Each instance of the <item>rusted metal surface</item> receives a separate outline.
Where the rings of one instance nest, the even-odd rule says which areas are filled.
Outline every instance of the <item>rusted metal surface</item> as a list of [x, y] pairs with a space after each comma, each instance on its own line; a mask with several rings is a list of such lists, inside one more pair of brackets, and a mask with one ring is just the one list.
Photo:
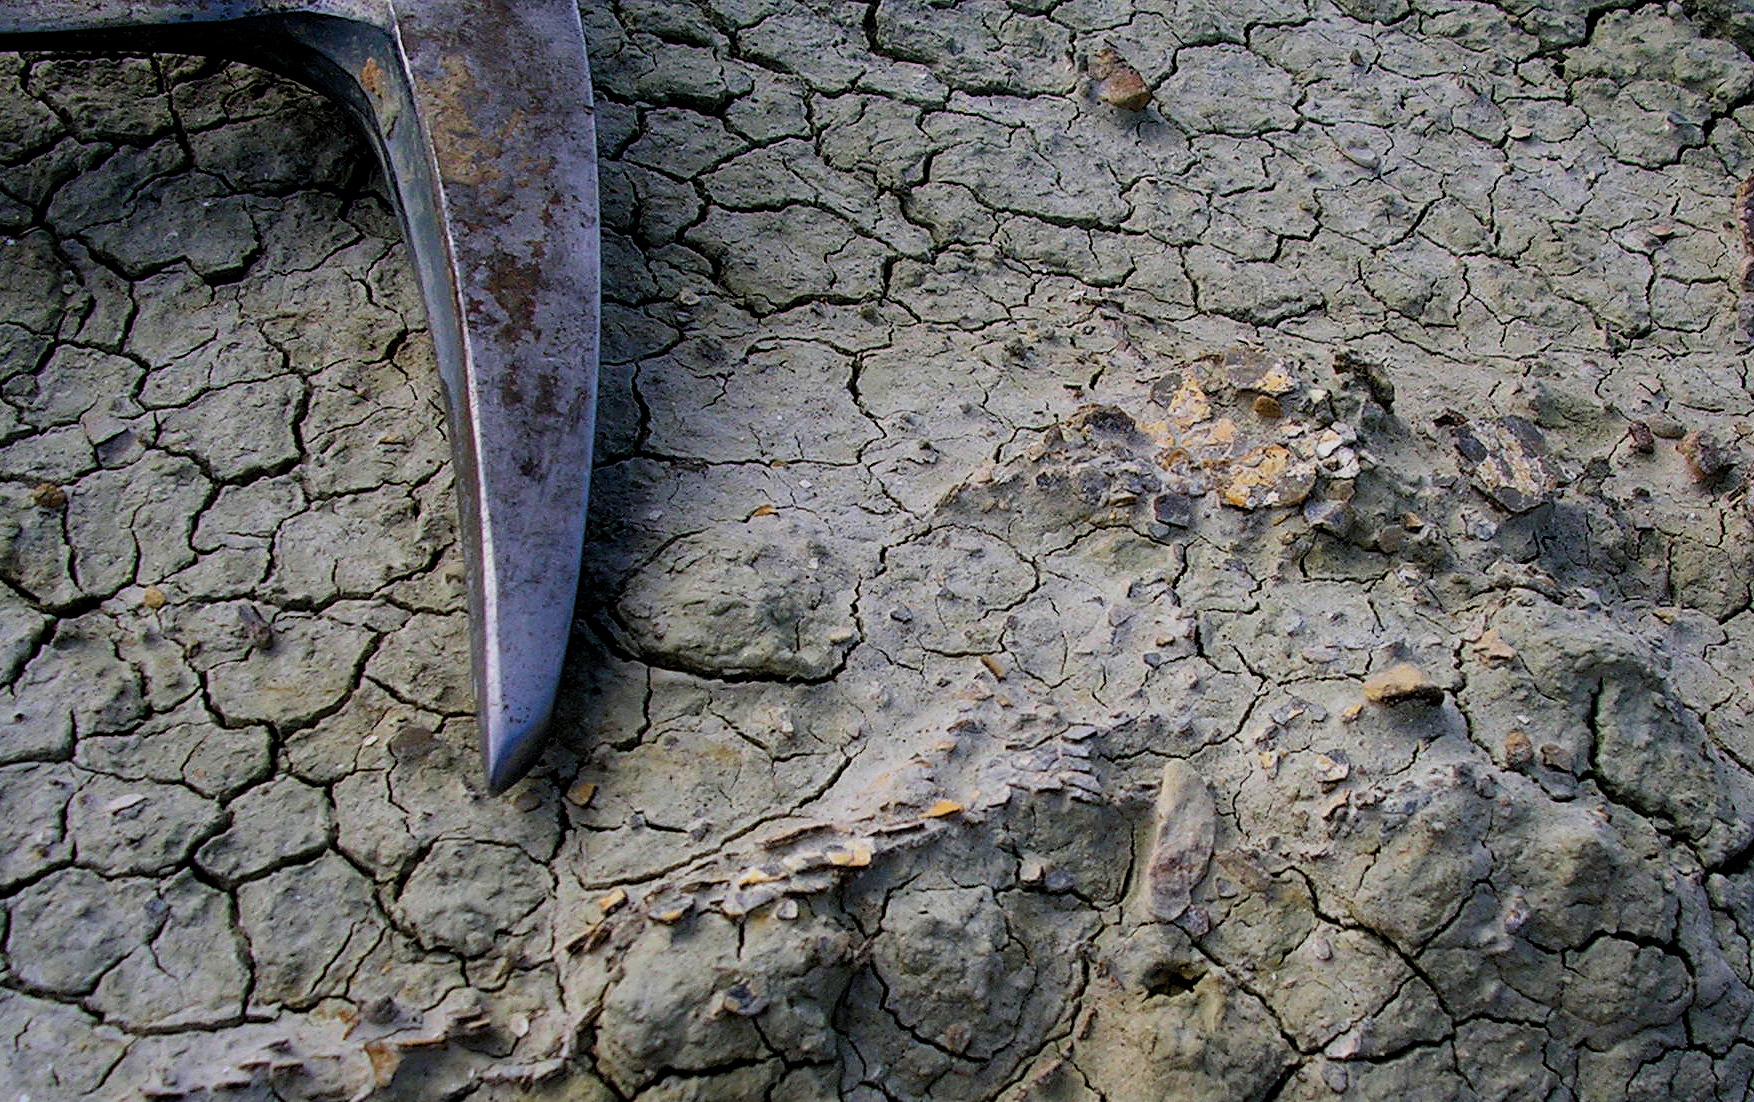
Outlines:
[[348, 105], [371, 137], [391, 177], [426, 306], [447, 398], [470, 588], [475, 689], [488, 788], [498, 793], [519, 778], [539, 754], [557, 688], [572, 617], [590, 469], [596, 386], [599, 258], [594, 129], [587, 62], [578, 12], [571, 0], [0, 0], [0, 46], [15, 49], [69, 47], [202, 53], [246, 61], [290, 75]]

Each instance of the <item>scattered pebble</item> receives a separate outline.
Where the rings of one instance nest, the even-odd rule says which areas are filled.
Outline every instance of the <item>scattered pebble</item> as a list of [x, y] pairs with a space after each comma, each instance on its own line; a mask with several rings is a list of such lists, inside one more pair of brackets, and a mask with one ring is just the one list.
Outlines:
[[1371, 675], [1365, 680], [1363, 690], [1366, 701], [1385, 705], [1406, 702], [1437, 704], [1443, 700], [1443, 689], [1411, 663], [1399, 663], [1387, 669]]
[[648, 917], [661, 924], [672, 925], [688, 915], [693, 909], [693, 899], [685, 898], [673, 899], [651, 905], [647, 911]]
[[1224, 379], [1239, 389], [1273, 397], [1283, 397], [1293, 393], [1298, 384], [1293, 362], [1267, 353], [1255, 347], [1238, 346], [1228, 350], [1219, 358]]
[[1630, 449], [1637, 454], [1648, 455], [1654, 453], [1654, 435], [1650, 425], [1643, 421], [1632, 421], [1628, 427], [1627, 437]]
[[1554, 743], [1544, 743], [1539, 749], [1539, 759], [1542, 765], [1548, 768], [1567, 773], [1571, 772], [1572, 764], [1572, 756], [1565, 749]]
[[1111, 106], [1130, 111], [1143, 110], [1152, 101], [1152, 93], [1140, 73], [1125, 61], [1118, 51], [1111, 47], [1105, 47], [1091, 56], [1088, 71], [1095, 82], [1095, 90], [1101, 100]]
[[394, 1079], [402, 1059], [402, 1054], [396, 1047], [386, 1041], [374, 1039], [366, 1042], [363, 1047], [371, 1066], [376, 1086], [387, 1087]]
[[148, 585], [143, 591], [140, 603], [146, 610], [155, 611], [161, 609], [168, 603], [168, 598], [163, 589], [155, 585]]
[[384, 1025], [395, 1021], [400, 1012], [395, 999], [389, 995], [382, 995], [365, 1003], [362, 1013], [364, 1020], [376, 1025]]
[[1475, 652], [1488, 664], [1501, 665], [1513, 660], [1517, 654], [1516, 650], [1504, 640], [1496, 628], [1484, 632], [1474, 646]]
[[1305, 522], [1312, 527], [1340, 535], [1351, 521], [1352, 512], [1350, 502], [1326, 498], [1308, 500], [1304, 505], [1302, 514]]
[[438, 740], [435, 734], [423, 726], [406, 721], [397, 732], [390, 737], [388, 745], [393, 756], [400, 761], [414, 760], [432, 751], [437, 745]]
[[1715, 481], [1727, 472], [1734, 464], [1734, 459], [1729, 449], [1712, 434], [1698, 430], [1686, 434], [1678, 443], [1677, 449], [1686, 461], [1696, 481], [1703, 483]]
[[1520, 729], [1515, 729], [1506, 734], [1503, 744], [1505, 763], [1513, 768], [1523, 768], [1534, 762], [1534, 751], [1532, 743], [1527, 733]]
[[1156, 496], [1152, 503], [1153, 517], [1161, 524], [1172, 527], [1181, 528], [1191, 527], [1195, 519], [1195, 504], [1193, 499], [1187, 495], [1167, 491]]
[[721, 1005], [724, 1010], [742, 1017], [752, 1017], [762, 1012], [769, 1004], [768, 1000], [751, 989], [747, 984], [739, 982], [727, 989], [722, 998]]
[[1212, 923], [1209, 910], [1205, 907], [1197, 904], [1189, 907], [1176, 922], [1190, 937], [1201, 938], [1212, 929]]
[[1393, 410], [1396, 391], [1385, 365], [1374, 358], [1343, 348], [1333, 356], [1333, 368], [1336, 373], [1362, 385], [1373, 401], [1386, 410]]
[[1653, 416], [1645, 421], [1653, 436], [1663, 439], [1677, 440], [1685, 435], [1686, 430], [1678, 421], [1666, 416]]
[[1331, 787], [1344, 781], [1350, 776], [1350, 765], [1343, 761], [1338, 761], [1326, 755], [1318, 754], [1316, 758], [1316, 773], [1318, 782], [1325, 788]]
[[274, 641], [272, 626], [253, 606], [246, 604], [239, 607], [238, 617], [241, 631], [245, 641], [251, 649], [272, 650]]
[[1323, 1066], [1322, 1077], [1325, 1084], [1330, 1090], [1336, 1093], [1343, 1093], [1349, 1085], [1349, 1077], [1346, 1069], [1342, 1064], [1330, 1063]]

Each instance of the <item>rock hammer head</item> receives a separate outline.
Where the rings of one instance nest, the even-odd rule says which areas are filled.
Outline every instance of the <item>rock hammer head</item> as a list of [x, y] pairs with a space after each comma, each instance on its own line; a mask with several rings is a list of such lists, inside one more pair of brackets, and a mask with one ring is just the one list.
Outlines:
[[594, 124], [585, 47], [575, 0], [0, 0], [0, 46], [16, 49], [67, 47], [200, 53], [246, 61], [293, 77], [346, 104], [363, 124], [392, 183], [428, 315], [446, 396], [469, 581], [475, 692], [487, 787], [496, 794], [513, 784], [540, 755], [558, 687], [578, 580], [594, 427], [599, 307], [599, 247]]

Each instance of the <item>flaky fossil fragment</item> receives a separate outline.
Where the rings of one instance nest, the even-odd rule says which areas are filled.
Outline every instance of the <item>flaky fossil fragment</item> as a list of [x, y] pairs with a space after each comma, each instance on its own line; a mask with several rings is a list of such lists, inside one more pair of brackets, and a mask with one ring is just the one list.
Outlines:
[[1539, 429], [1531, 421], [1515, 416], [1472, 421], [1450, 413], [1438, 422], [1454, 428], [1456, 449], [1469, 468], [1469, 476], [1479, 491], [1504, 510], [1514, 514], [1526, 513], [1551, 499], [1562, 481]]

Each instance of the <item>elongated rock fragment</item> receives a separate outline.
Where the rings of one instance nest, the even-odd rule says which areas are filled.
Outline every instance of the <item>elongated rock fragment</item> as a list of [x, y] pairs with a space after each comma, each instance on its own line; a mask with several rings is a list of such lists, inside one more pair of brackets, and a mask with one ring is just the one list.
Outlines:
[[1182, 915], [1191, 904], [1193, 888], [1205, 877], [1215, 846], [1216, 812], [1213, 794], [1202, 777], [1185, 761], [1173, 760], [1165, 765], [1155, 809], [1155, 835], [1145, 875], [1145, 903], [1150, 916], [1161, 921], [1172, 921]]

